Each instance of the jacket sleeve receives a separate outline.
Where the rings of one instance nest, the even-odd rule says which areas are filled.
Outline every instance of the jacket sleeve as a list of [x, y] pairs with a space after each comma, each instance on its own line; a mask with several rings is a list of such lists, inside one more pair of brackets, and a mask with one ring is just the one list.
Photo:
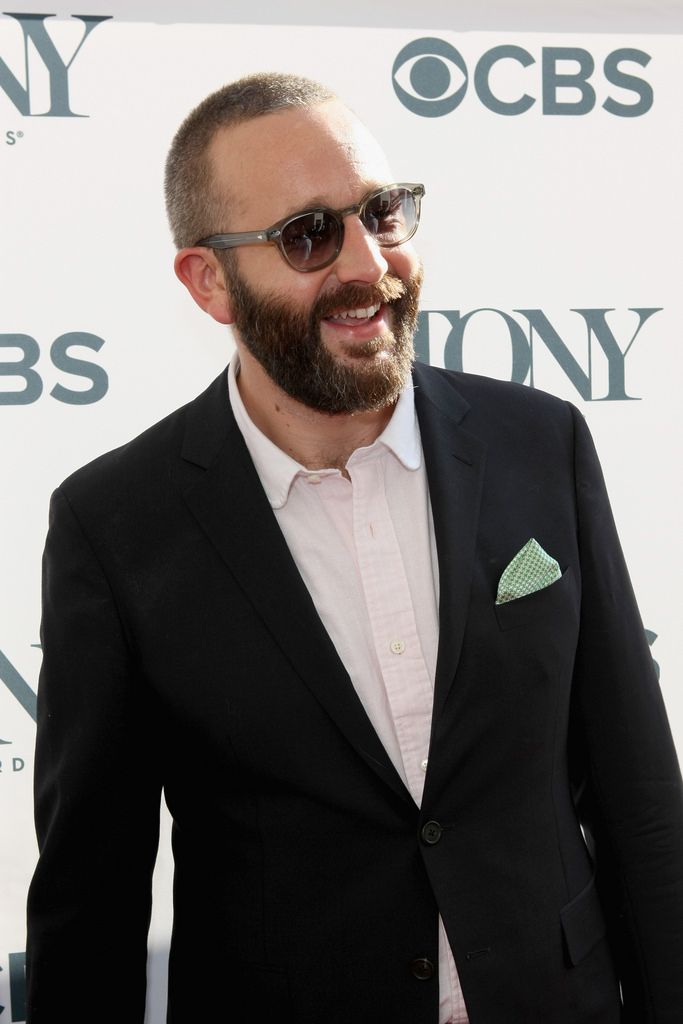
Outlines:
[[625, 1021], [640, 1024], [679, 1024], [683, 1019], [683, 795], [680, 772], [656, 674], [617, 537], [598, 460], [584, 419], [575, 409], [575, 469], [582, 584], [581, 630], [576, 663], [573, 712], [589, 773], [583, 808], [596, 845], [599, 885], [610, 912], [613, 945], [617, 950], [624, 1003]]
[[160, 770], [151, 727], [150, 699], [136, 666], [115, 599], [102, 567], [64, 495], [58, 490], [53, 497], [43, 568], [42, 666], [38, 695], [38, 725], [35, 770], [35, 809], [40, 858], [29, 892], [27, 960], [27, 1021], [31, 1024], [53, 1024], [67, 1018], [74, 1024], [108, 1024], [125, 1019], [128, 1024], [143, 1024], [145, 1004], [146, 941], [151, 909], [151, 881], [158, 840], [160, 792]]

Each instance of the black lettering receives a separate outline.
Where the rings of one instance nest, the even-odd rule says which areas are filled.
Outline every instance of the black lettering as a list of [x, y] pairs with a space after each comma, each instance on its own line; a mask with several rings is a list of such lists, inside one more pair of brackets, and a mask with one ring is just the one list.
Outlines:
[[71, 332], [58, 337], [52, 345], [50, 353], [53, 365], [66, 373], [86, 378], [91, 381], [92, 386], [86, 390], [75, 390], [69, 389], [58, 383], [49, 393], [56, 399], [67, 404], [76, 405], [92, 404], [105, 396], [108, 390], [108, 377], [106, 371], [99, 365], [73, 357], [69, 352], [70, 347], [85, 347], [97, 352], [104, 344], [104, 340], [96, 335], [84, 332]]
[[26, 957], [25, 952], [9, 953], [10, 995], [10, 999], [12, 1010], [12, 1022], [22, 1022], [26, 1020], [26, 989], [25, 966]]
[[40, 376], [33, 368], [40, 356], [40, 350], [37, 341], [28, 335], [20, 334], [5, 334], [0, 336], [0, 348], [18, 348], [23, 352], [22, 360], [11, 362], [0, 362], [0, 377], [23, 377], [26, 386], [20, 391], [0, 391], [0, 405], [26, 405], [34, 402], [42, 395], [43, 385]]
[[620, 64], [625, 61], [632, 62], [644, 67], [649, 64], [651, 57], [643, 51], [630, 48], [624, 48], [613, 51], [606, 59], [604, 65], [605, 78], [612, 84], [624, 89], [635, 93], [639, 98], [638, 102], [628, 104], [619, 102], [610, 97], [602, 105], [605, 110], [614, 115], [624, 117], [634, 117], [643, 115], [651, 109], [654, 100], [652, 87], [649, 83], [633, 75], [627, 74], [620, 69]]
[[527, 94], [515, 101], [503, 101], [494, 95], [490, 87], [489, 77], [493, 66], [499, 61], [505, 59], [517, 60], [524, 68], [535, 63], [535, 59], [527, 51], [520, 47], [511, 45], [501, 45], [486, 52], [480, 59], [476, 67], [474, 79], [475, 89], [482, 103], [489, 109], [495, 113], [508, 116], [522, 114], [536, 102], [534, 98]]
[[530, 326], [529, 344], [532, 355], [531, 378], [531, 386], [535, 386], [533, 371], [533, 344], [535, 331], [584, 400], [589, 400], [591, 396], [591, 378], [581, 367], [541, 309], [518, 309], [514, 311], [526, 317]]
[[[595, 92], [588, 81], [594, 69], [594, 61], [589, 51], [576, 47], [544, 47], [542, 51], [543, 114], [551, 115], [581, 115], [589, 113], [595, 105]], [[580, 92], [580, 99], [573, 102], [557, 100], [557, 93], [560, 88], [571, 88]], [[557, 64], [560, 60], [577, 62], [579, 68], [574, 74], [558, 73]]]
[[524, 332], [519, 325], [508, 313], [492, 308], [479, 308], [461, 316], [459, 311], [441, 311], [447, 318], [452, 326], [444, 347], [444, 363], [447, 368], [463, 371], [463, 350], [465, 330], [470, 320], [479, 313], [490, 312], [502, 318], [508, 330], [511, 347], [512, 360], [510, 380], [519, 383], [524, 383], [530, 370], [531, 364], [530, 347]]
[[44, 14], [12, 13], [6, 12], [8, 17], [14, 18], [21, 26], [24, 37], [25, 65], [25, 87], [15, 76], [4, 61], [0, 58], [0, 88], [4, 91], [19, 113], [31, 117], [29, 83], [29, 40], [33, 44], [49, 75], [50, 89], [50, 109], [40, 116], [88, 116], [73, 113], [69, 105], [69, 93], [68, 72], [75, 58], [92, 30], [102, 21], [110, 20], [111, 16], [82, 15], [73, 15], [85, 25], [84, 33], [70, 60], [65, 63], [47, 31], [44, 20], [55, 15]]
[[0, 649], [0, 677], [14, 697], [35, 722], [37, 717], [36, 706], [36, 694]]
[[652, 308], [632, 308], [628, 311], [638, 314], [638, 324], [629, 342], [622, 352], [606, 320], [606, 313], [614, 311], [608, 308], [600, 309], [574, 309], [585, 321], [588, 331], [588, 341], [591, 346], [593, 334], [608, 361], [608, 393], [600, 399], [593, 399], [602, 401], [635, 400], [635, 396], [630, 396], [626, 393], [625, 376], [625, 360], [643, 325], [657, 312], [661, 311], [661, 306]]

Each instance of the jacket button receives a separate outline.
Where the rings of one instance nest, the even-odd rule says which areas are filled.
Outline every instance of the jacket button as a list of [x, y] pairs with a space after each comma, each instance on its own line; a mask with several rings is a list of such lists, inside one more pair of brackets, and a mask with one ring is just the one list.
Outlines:
[[428, 845], [435, 845], [440, 841], [443, 832], [442, 827], [438, 822], [432, 820], [427, 822], [421, 829], [421, 837], [424, 843]]
[[433, 963], [427, 958], [421, 957], [411, 961], [411, 972], [416, 979], [422, 981], [430, 980], [435, 975], [435, 968]]

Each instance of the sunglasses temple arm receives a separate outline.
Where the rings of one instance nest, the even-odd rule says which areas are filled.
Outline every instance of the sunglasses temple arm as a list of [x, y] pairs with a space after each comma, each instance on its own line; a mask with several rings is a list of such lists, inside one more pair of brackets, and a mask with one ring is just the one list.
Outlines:
[[219, 249], [228, 249], [244, 245], [255, 244], [262, 244], [270, 242], [275, 233], [267, 230], [260, 231], [240, 232], [212, 235], [198, 244], [203, 244], [209, 247]]

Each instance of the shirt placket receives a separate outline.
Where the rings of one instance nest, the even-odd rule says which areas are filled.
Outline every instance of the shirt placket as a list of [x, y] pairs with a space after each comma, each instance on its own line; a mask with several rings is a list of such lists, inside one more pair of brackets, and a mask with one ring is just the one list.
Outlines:
[[353, 529], [358, 562], [375, 649], [392, 716], [409, 790], [417, 804], [421, 802], [429, 740], [433, 699], [433, 688], [422, 652], [411, 595], [400, 548], [396, 536], [385, 491], [381, 457], [363, 459], [349, 466], [353, 489]]

